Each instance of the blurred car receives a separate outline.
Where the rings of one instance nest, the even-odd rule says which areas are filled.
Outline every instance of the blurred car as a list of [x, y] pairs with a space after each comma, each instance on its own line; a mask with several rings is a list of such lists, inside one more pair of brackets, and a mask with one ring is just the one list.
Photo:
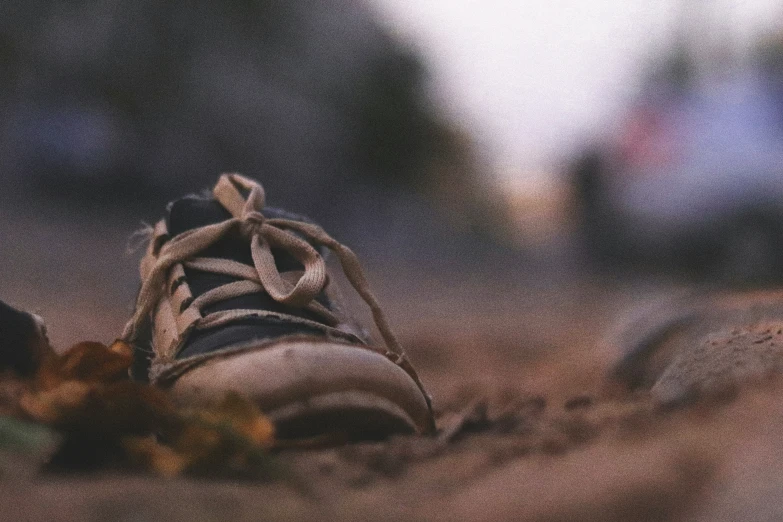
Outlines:
[[760, 72], [748, 72], [707, 82], [696, 88], [665, 84], [648, 89], [624, 118], [619, 131], [606, 145], [587, 152], [576, 164], [572, 171], [582, 206], [582, 224], [589, 249], [602, 261], [627, 261], [689, 270], [700, 275], [735, 281], [783, 279], [783, 100], [780, 87], [773, 78]]

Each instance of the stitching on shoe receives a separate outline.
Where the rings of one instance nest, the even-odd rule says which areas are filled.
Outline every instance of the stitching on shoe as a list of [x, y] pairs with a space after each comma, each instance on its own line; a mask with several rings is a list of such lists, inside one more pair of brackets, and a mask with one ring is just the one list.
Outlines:
[[298, 334], [292, 334], [271, 339], [263, 340], [254, 340], [227, 348], [208, 353], [177, 360], [162, 362], [153, 362], [149, 373], [151, 382], [160, 386], [171, 386], [181, 376], [195, 368], [213, 360], [228, 358], [246, 353], [268, 349], [276, 345], [301, 341], [329, 344], [338, 344], [372, 351], [381, 355], [385, 355], [383, 350], [367, 345], [353, 343], [325, 336], [326, 337]]

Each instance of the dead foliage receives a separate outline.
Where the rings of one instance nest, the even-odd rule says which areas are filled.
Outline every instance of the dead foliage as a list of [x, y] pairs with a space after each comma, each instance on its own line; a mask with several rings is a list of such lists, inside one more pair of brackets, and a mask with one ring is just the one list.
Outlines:
[[[49, 354], [30, 379], [21, 379], [10, 376], [1, 382], [6, 416], [0, 416], [0, 447], [21, 449], [29, 453], [48, 451], [49, 457], [44, 459], [52, 469], [63, 470], [126, 467], [149, 470], [166, 477], [187, 473], [261, 477], [268, 471], [269, 451], [274, 443], [274, 425], [253, 404], [237, 395], [230, 395], [211, 407], [185, 409], [176, 407], [162, 390], [143, 383], [130, 381], [128, 372], [132, 359], [133, 349], [121, 340], [108, 346], [94, 342], [83, 342], [75, 345], [61, 355]], [[23, 447], [6, 442], [17, 439], [48, 441]], [[28, 437], [25, 433], [38, 430], [50, 436]], [[52, 440], [60, 441], [52, 449]]]

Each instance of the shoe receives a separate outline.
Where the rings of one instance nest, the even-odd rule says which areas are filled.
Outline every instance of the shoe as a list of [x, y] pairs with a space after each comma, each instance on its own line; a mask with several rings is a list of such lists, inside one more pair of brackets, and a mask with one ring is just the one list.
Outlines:
[[[430, 433], [435, 429], [430, 398], [391, 330], [368, 285], [355, 254], [304, 218], [266, 207], [262, 185], [238, 174], [223, 174], [209, 196], [188, 196], [168, 204], [167, 216], [150, 231], [150, 242], [140, 265], [141, 285], [134, 312], [122, 336], [136, 348], [133, 375], [169, 390], [177, 401], [196, 404], [221, 400], [228, 392], [236, 392], [252, 400], [274, 421], [278, 439], [329, 438], [339, 440], [380, 439], [396, 433]], [[345, 312], [333, 279], [328, 274], [324, 258], [328, 250], [335, 254], [348, 281], [370, 309], [385, 345], [375, 345]]]
[[18, 310], [0, 300], [0, 370], [10, 370], [21, 376], [28, 377], [34, 373], [44, 359], [54, 353], [50, 346], [43, 320], [37, 315]]

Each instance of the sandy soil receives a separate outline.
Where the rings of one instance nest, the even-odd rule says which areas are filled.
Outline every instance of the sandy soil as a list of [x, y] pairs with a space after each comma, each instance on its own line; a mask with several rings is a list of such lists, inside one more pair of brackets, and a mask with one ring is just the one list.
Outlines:
[[[604, 383], [605, 370], [619, 356], [603, 337], [612, 324], [632, 307], [673, 289], [639, 282], [589, 281], [573, 275], [531, 274], [522, 267], [492, 267], [483, 274], [430, 270], [425, 274], [403, 274], [378, 262], [371, 264], [375, 287], [435, 399], [441, 433], [436, 439], [408, 438], [329, 449], [281, 451], [273, 457], [287, 479], [256, 483], [201, 478], [162, 479], [116, 473], [76, 475], [30, 475], [7, 465], [0, 486], [0, 520], [159, 520], [441, 520], [783, 520], [783, 448], [779, 435], [783, 429], [783, 384], [775, 380], [681, 410], [659, 411], [642, 395], [619, 394]], [[0, 230], [3, 240], [1, 298], [46, 316], [54, 343], [62, 347], [83, 339], [111, 340], [121, 328], [135, 289], [135, 261], [123, 254], [127, 236], [138, 223], [122, 216], [103, 222], [49, 209], [44, 212], [5, 205]]]

